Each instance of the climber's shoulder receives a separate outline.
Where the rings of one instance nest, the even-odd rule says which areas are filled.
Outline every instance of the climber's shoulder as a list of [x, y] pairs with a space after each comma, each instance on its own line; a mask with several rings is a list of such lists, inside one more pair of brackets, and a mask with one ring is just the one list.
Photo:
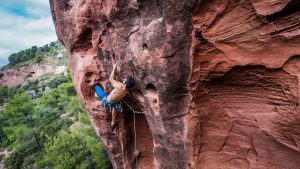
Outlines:
[[116, 80], [111, 80], [110, 82], [114, 88], [122, 88], [123, 84], [120, 82]]
[[112, 103], [119, 102], [128, 92], [128, 88], [127, 90], [126, 86], [122, 85], [122, 87], [114, 88], [111, 92], [108, 97], [108, 101]]

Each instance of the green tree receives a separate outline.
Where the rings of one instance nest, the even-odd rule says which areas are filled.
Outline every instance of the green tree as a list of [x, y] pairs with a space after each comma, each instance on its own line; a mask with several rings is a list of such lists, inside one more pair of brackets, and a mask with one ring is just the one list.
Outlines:
[[43, 46], [43, 50], [41, 51], [45, 52], [49, 52], [50, 50], [50, 48], [48, 44], [47, 44]]
[[79, 136], [75, 135], [73, 135], [65, 131], [61, 131], [58, 135], [50, 139], [48, 143], [46, 143], [45, 150], [46, 150], [45, 159], [46, 163], [47, 163], [57, 169], [63, 169], [84, 168], [95, 168], [95, 163], [91, 160], [89, 159], [90, 155], [85, 145], [84, 140], [82, 140]]
[[52, 42], [49, 44], [51, 48], [52, 47], [53, 47], [57, 44], [54, 42]]
[[34, 54], [36, 54], [38, 48], [36, 47], [38, 46], [32, 46], [31, 48], [31, 52]]
[[10, 65], [14, 65], [19, 63], [22, 62], [29, 60], [35, 57], [36, 57], [37, 49], [39, 49], [35, 46], [32, 46], [32, 47], [21, 51], [16, 53], [11, 54], [8, 58], [9, 62]]
[[49, 108], [45, 108], [39, 112], [38, 112], [36, 118], [37, 116], [36, 122], [37, 120], [37, 125], [36, 129], [38, 133], [39, 137], [43, 143], [47, 140], [48, 137], [51, 137], [61, 130], [67, 130], [72, 123], [73, 122], [69, 119], [62, 119], [60, 118], [61, 112], [59, 112], [59, 110], [54, 108], [48, 107]]
[[49, 51], [50, 54], [55, 56], [58, 55], [58, 52], [56, 47], [54, 46], [52, 46]]
[[[5, 86], [0, 86], [0, 106], [4, 106], [4, 102], [5, 104], [9, 99], [10, 98], [14, 96], [19, 90], [15, 88], [9, 88]], [[0, 112], [0, 145], [0, 149], [7, 145], [7, 137], [5, 133], [4, 132], [4, 126], [5, 128], [8, 124], [7, 121], [7, 116], [6, 118], [4, 114], [3, 115], [3, 111]]]
[[[111, 162], [110, 164], [109, 158], [106, 152], [96, 136], [93, 130], [90, 126], [91, 125], [86, 125], [80, 126], [82, 125], [76, 125], [78, 126], [74, 126], [73, 133], [71, 134], [79, 136], [86, 144], [86, 148], [90, 153], [91, 157], [90, 158], [94, 161], [95, 161], [96, 168], [105, 169], [111, 169], [112, 167]], [[85, 116], [85, 118], [88, 118], [87, 114], [85, 113], [80, 115]]]
[[7, 119], [6, 124], [7, 122], [9, 126], [14, 126], [22, 124], [26, 124], [29, 126], [33, 125], [32, 124], [32, 120], [33, 110], [34, 104], [31, 99], [26, 93], [22, 92], [20, 93], [18, 93], [15, 95], [13, 97], [8, 103], [5, 107], [5, 109], [3, 112], [4, 117]]
[[9, 96], [9, 91], [8, 87], [4, 86], [0, 86], [0, 105], [3, 105], [5, 103]]
[[4, 163], [7, 168], [20, 168], [23, 163], [25, 158], [29, 155], [33, 154], [39, 149], [41, 149], [41, 145], [38, 137], [36, 132], [34, 128], [34, 120], [33, 116], [34, 112], [34, 104], [29, 96], [23, 92], [21, 92], [14, 95], [9, 101], [5, 107], [4, 111], [1, 113], [3, 121], [5, 127], [2, 127], [9, 147], [12, 152], [12, 155], [5, 159]]

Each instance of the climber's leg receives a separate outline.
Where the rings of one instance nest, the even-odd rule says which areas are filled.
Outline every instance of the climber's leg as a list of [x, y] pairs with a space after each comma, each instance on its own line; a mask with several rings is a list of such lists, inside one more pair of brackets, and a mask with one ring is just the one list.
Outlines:
[[112, 117], [111, 126], [112, 128], [116, 127], [117, 123], [117, 113], [115, 108], [112, 108]]
[[122, 107], [121, 102], [117, 102], [119, 103], [113, 103], [111, 104], [112, 110], [112, 121], [111, 125], [113, 129], [117, 124], [117, 119], [118, 113], [122, 112]]
[[99, 84], [96, 84], [95, 87], [95, 92], [99, 99], [100, 98], [102, 101], [103, 99], [103, 98], [108, 96], [108, 95], [102, 88]]

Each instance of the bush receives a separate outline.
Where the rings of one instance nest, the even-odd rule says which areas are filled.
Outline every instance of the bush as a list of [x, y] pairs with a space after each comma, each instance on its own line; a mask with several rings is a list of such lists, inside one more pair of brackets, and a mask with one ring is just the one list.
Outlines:
[[40, 79], [40, 81], [44, 81], [50, 79], [52, 75], [53, 77], [53, 74], [51, 73], [46, 73], [44, 74], [39, 77]]
[[60, 88], [65, 91], [67, 92], [65, 93], [69, 96], [76, 96], [77, 94], [77, 93], [72, 83], [63, 83], [64, 84], [60, 85]]
[[37, 58], [36, 56], [36, 63], [41, 63], [43, 60], [43, 58], [40, 54]]
[[55, 88], [59, 86], [59, 85], [68, 81], [66, 76], [65, 76], [62, 74], [61, 74], [57, 76], [49, 82], [43, 85], [43, 89], [44, 88], [47, 86], [51, 88]]
[[20, 93], [18, 93], [11, 98], [5, 107], [4, 111], [2, 112], [3, 116], [7, 118], [7, 120], [6, 122], [11, 126], [13, 126], [21, 124], [28, 124], [30, 119], [30, 117], [31, 115], [32, 117], [34, 104], [31, 99], [26, 93], [22, 92]]
[[88, 117], [86, 112], [82, 113], [78, 113], [76, 116], [76, 119], [83, 123], [84, 124], [85, 124], [89, 125], [90, 123], [90, 121]]
[[9, 88], [5, 86], [0, 86], [0, 106], [2, 105], [17, 93], [21, 91], [22, 90], [20, 90], [16, 88]]
[[45, 157], [45, 161], [49, 164], [53, 166], [55, 167], [53, 168], [71, 169], [75, 168], [78, 166], [82, 166], [83, 168], [87, 168], [86, 163], [86, 157], [87, 153], [83, 142], [78, 136], [69, 134], [68, 132], [62, 131], [55, 137], [49, 139], [45, 146], [45, 150], [46, 152]]

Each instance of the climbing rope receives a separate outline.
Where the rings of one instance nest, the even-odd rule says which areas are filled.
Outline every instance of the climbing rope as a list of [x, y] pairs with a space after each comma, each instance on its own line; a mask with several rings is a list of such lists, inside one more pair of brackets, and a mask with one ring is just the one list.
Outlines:
[[136, 155], [137, 149], [137, 144], [136, 129], [136, 125], [135, 114], [135, 110], [126, 102], [122, 99], [123, 102], [132, 110], [134, 119], [133, 118], [134, 124], [134, 149], [135, 163], [135, 169], [137, 169], [137, 153]]

